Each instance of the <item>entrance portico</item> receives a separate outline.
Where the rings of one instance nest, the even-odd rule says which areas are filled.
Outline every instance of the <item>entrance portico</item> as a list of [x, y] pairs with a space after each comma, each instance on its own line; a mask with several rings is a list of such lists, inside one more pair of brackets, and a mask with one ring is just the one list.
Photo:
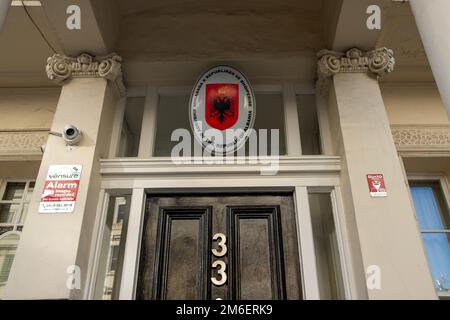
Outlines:
[[[183, 298], [395, 299], [438, 299], [406, 177], [408, 168], [427, 168], [411, 160], [403, 161], [402, 141], [392, 135], [391, 126], [399, 125], [395, 116], [408, 94], [398, 97], [395, 88], [409, 86], [405, 75], [415, 74], [415, 85], [439, 100], [427, 116], [440, 120], [445, 112], [426, 69], [410, 66], [410, 56], [398, 48], [384, 47], [390, 41], [388, 31], [365, 29], [366, 7], [374, 1], [288, 1], [282, 7], [270, 0], [238, 5], [239, 11], [226, 5], [206, 10], [203, 2], [186, 4], [176, 1], [179, 9], [167, 8], [160, 2], [97, 1], [93, 0], [68, 1], [50, 0], [41, 3], [62, 53], [50, 54], [40, 67], [47, 72], [48, 79], [37, 82], [62, 87], [28, 209], [28, 213], [4, 292], [5, 299], [89, 299]], [[174, 129], [189, 129], [189, 97], [199, 75], [215, 65], [229, 65], [246, 74], [256, 95], [256, 130], [279, 130], [280, 156], [266, 159], [243, 156], [219, 163], [212, 158], [176, 160], [171, 155]], [[49, 165], [82, 165], [81, 177], [74, 213], [38, 213]], [[410, 12], [392, 1], [375, 1], [390, 14], [382, 24], [387, 30]], [[65, 29], [67, 5], [79, 5], [83, 16], [81, 30]], [[387, 197], [371, 197], [367, 175], [383, 174]], [[83, 132], [79, 145], [70, 146], [58, 135], [66, 125], [74, 125]], [[437, 53], [429, 60], [445, 104], [445, 71], [433, 67], [441, 58]], [[421, 25], [417, 4], [411, 3], [427, 53], [437, 47], [424, 39], [433, 31]], [[433, 145], [440, 160], [450, 156], [442, 139]], [[447, 118], [438, 128], [444, 137], [449, 131]], [[263, 169], [276, 162], [275, 174], [262, 174]], [[219, 251], [226, 237], [227, 255]], [[405, 134], [403, 127], [394, 128], [399, 135]], [[445, 161], [436, 160], [445, 173]], [[250, 272], [257, 260], [257, 275]], [[182, 271], [169, 269], [172, 262]]]

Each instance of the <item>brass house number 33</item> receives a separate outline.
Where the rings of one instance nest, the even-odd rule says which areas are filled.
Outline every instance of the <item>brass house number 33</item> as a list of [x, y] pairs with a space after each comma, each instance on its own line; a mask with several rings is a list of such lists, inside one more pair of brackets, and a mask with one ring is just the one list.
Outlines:
[[[227, 280], [226, 267], [226, 263], [220, 259], [212, 262], [212, 268], [215, 269], [217, 268], [217, 275], [219, 276], [219, 280], [215, 277], [211, 277], [212, 283], [217, 286], [221, 286], [225, 284]], [[220, 258], [225, 256], [227, 252], [226, 240], [226, 236], [222, 233], [216, 233], [213, 237], [213, 241], [218, 241], [217, 244], [219, 250], [215, 249], [212, 249], [212, 253], [215, 257]]]

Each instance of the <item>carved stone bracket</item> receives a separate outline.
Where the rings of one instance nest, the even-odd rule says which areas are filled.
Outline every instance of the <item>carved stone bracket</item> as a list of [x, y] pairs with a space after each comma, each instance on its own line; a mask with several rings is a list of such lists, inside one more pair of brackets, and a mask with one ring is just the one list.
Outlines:
[[381, 77], [393, 71], [394, 70], [395, 60], [393, 51], [386, 48], [380, 48], [367, 52], [363, 52], [357, 48], [353, 48], [344, 53], [337, 52], [326, 50], [322, 50], [317, 54], [318, 60], [317, 67], [318, 79], [317, 86], [319, 90], [323, 89], [326, 83], [326, 79], [338, 73], [370, 73], [378, 77]]
[[47, 59], [46, 71], [48, 78], [58, 84], [62, 84], [72, 78], [94, 78], [99, 77], [104, 78], [115, 84], [121, 96], [125, 95], [125, 87], [123, 81], [121, 66], [122, 57], [114, 53], [101, 57], [94, 57], [86, 53], [84, 53], [75, 58], [59, 54], [55, 54]]

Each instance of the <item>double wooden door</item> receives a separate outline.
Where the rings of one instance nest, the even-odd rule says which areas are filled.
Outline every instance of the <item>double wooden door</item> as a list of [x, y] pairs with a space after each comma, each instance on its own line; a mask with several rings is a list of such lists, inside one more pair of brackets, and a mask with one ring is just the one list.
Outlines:
[[140, 258], [137, 294], [138, 299], [284, 299], [298, 299], [302, 298], [298, 247], [294, 206], [291, 194], [260, 195], [148, 196]]

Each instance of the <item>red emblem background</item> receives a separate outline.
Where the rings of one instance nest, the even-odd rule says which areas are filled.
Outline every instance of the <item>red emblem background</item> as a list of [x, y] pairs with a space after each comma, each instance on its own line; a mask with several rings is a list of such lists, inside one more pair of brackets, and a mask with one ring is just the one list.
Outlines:
[[237, 122], [239, 115], [239, 85], [230, 83], [219, 83], [215, 84], [207, 84], [205, 91], [205, 121], [212, 127], [219, 130], [225, 130], [233, 126]]
[[368, 174], [367, 176], [367, 180], [369, 188], [370, 193], [379, 193], [386, 192], [386, 189], [383, 174]]
[[[43, 193], [41, 197], [41, 202], [50, 202], [71, 201], [76, 201], [80, 180], [46, 180]], [[52, 184], [52, 186], [49, 185]]]

